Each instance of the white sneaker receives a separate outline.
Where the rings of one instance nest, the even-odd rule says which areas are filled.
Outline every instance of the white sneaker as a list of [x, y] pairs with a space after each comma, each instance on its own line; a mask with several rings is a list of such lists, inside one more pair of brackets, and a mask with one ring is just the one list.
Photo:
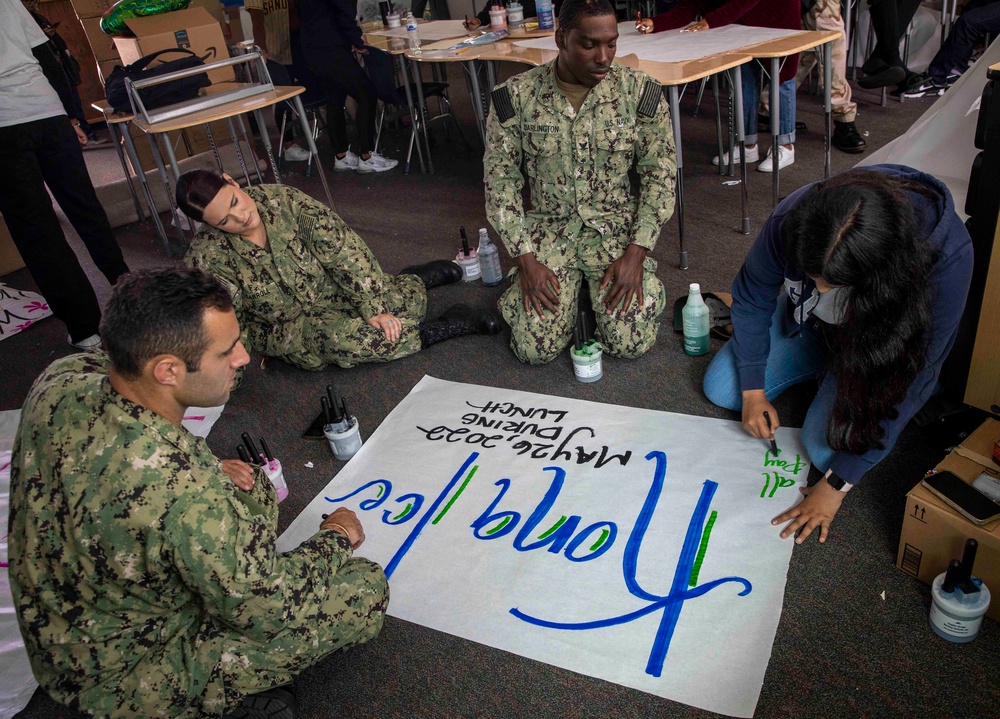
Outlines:
[[373, 152], [367, 160], [359, 159], [357, 170], [360, 173], [374, 173], [384, 172], [392, 169], [398, 165], [398, 160], [390, 159], [385, 158], [378, 154]]
[[72, 337], [67, 338], [70, 345], [79, 349], [85, 350], [97, 349], [102, 346], [101, 338], [97, 333], [77, 342], [73, 342]]
[[[794, 145], [791, 150], [786, 148], [782, 145], [778, 145], [778, 170], [782, 169], [794, 163], [795, 159], [795, 154]], [[756, 169], [761, 172], [769, 173], [773, 171], [773, 162], [771, 150], [769, 150], [760, 165]]]
[[[749, 163], [758, 161], [759, 157], [759, 145], [745, 148], [746, 161]], [[725, 166], [729, 164], [729, 153], [727, 152], [722, 155], [722, 162]], [[734, 156], [734, 164], [740, 164], [740, 157], [738, 149]], [[719, 155], [712, 158], [712, 165], [719, 166]]]
[[293, 144], [284, 149], [284, 159], [287, 161], [307, 161], [310, 157], [311, 153], [306, 149], [303, 148], [296, 144]]
[[335, 158], [334, 171], [337, 172], [341, 172], [354, 171], [359, 169], [359, 164], [360, 158], [349, 150], [348, 150], [343, 158]]

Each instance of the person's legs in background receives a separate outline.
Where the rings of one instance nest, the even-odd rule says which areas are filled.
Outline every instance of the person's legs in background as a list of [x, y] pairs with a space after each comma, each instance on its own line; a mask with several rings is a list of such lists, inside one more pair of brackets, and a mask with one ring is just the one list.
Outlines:
[[[759, 64], [755, 61], [751, 61], [741, 66], [741, 74], [745, 143], [745, 158], [747, 163], [759, 161], [758, 134], [758, 115], [757, 110], [759, 99], [759, 88], [761, 69]], [[729, 154], [725, 152], [721, 159], [722, 163], [728, 165], [729, 161]], [[712, 161], [713, 165], [719, 165], [720, 157], [715, 156]], [[734, 162], [738, 164], [741, 160], [737, 153], [734, 157]]]
[[[834, 127], [832, 142], [833, 146], [847, 153], [859, 153], [865, 151], [866, 143], [855, 126], [857, 106], [852, 99], [851, 89], [846, 77], [847, 41], [844, 35], [832, 43], [831, 52], [831, 98]], [[842, 0], [817, 0], [810, 10], [803, 15], [803, 30], [829, 30], [844, 33], [845, 29], [842, 13]], [[821, 48], [815, 48], [814, 52], [800, 54], [796, 84], [799, 88], [814, 66], [818, 68], [822, 79]]]
[[[40, 291], [56, 316], [67, 325], [70, 342], [84, 347], [98, 345], [97, 336], [101, 313], [95, 293], [75, 254], [68, 244], [45, 186], [45, 178], [36, 153], [40, 147], [50, 146], [50, 150], [71, 154], [73, 144], [77, 155], [81, 154], [76, 135], [65, 116], [0, 128], [0, 161], [5, 169], [0, 175], [0, 210], [10, 230], [14, 242]], [[108, 270], [113, 267], [112, 258], [106, 257]]]
[[[796, 88], [796, 81], [794, 77], [779, 84], [779, 111], [778, 160], [779, 170], [794, 163], [795, 159], [794, 145], [796, 138], [795, 124], [796, 106], [795, 98]], [[772, 153], [775, 148], [771, 148], [761, 162], [757, 169], [762, 172], [773, 172]], [[746, 99], [744, 99], [744, 108], [746, 111]]]
[[862, 66], [865, 76], [858, 81], [859, 86], [869, 89], [879, 88], [894, 85], [903, 85], [911, 74], [907, 69], [899, 53], [899, 44], [908, 26], [920, 4], [920, 0], [869, 0], [870, 19], [876, 39], [876, 45], [869, 57]]
[[[314, 68], [323, 83], [323, 89], [328, 98], [328, 119], [333, 147], [336, 154], [335, 171], [356, 170], [361, 173], [384, 172], [395, 167], [399, 161], [387, 159], [375, 152], [375, 131], [377, 96], [365, 71], [355, 59], [351, 51], [345, 49], [343, 58], [331, 65], [337, 69], [337, 76], [322, 73], [320, 68]], [[355, 100], [356, 108], [355, 122], [359, 152], [355, 154], [349, 151], [344, 111], [347, 96]]]
[[971, 0], [965, 7], [942, 46], [932, 61], [928, 70], [930, 85], [924, 90], [936, 90], [938, 95], [949, 87], [967, 68], [977, 41], [987, 33], [994, 38], [1000, 31], [1000, 0]]

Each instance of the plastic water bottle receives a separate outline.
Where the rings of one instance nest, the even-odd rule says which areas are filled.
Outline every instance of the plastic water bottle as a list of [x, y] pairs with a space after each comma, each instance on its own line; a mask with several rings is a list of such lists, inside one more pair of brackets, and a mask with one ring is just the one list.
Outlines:
[[701, 294], [699, 283], [690, 283], [688, 300], [682, 310], [683, 330], [683, 348], [685, 353], [692, 356], [697, 356], [707, 354], [710, 348], [709, 331], [709, 309]]
[[421, 52], [421, 43], [417, 21], [412, 12], [408, 12], [406, 19], [406, 29], [409, 40], [410, 49], [417, 53]]
[[432, 20], [432, 14], [431, 9], [429, 3], [425, 8], [423, 15], [423, 21], [428, 22]]
[[495, 286], [501, 283], [503, 275], [498, 248], [492, 241], [488, 234], [487, 228], [479, 228], [479, 243], [478, 252], [483, 284], [487, 286]]
[[554, 18], [552, 0], [537, 0], [536, 7], [538, 26], [540, 30], [547, 29], [553, 29], [554, 25]]

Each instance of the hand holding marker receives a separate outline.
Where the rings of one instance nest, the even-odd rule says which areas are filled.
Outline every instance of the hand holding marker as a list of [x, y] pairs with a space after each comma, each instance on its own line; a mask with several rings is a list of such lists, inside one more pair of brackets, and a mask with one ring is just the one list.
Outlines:
[[[773, 456], [778, 456], [780, 453], [780, 451], [776, 444], [774, 437], [773, 431], [772, 431], [770, 440], [770, 449]], [[768, 430], [771, 431], [772, 429], [772, 425], [769, 413], [768, 411], [764, 411], [763, 413], [767, 426]]]

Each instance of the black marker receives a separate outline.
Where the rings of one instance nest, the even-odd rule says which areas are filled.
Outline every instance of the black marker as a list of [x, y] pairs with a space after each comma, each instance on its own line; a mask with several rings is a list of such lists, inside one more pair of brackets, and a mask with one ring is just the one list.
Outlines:
[[574, 342], [575, 348], [578, 353], [582, 351], [583, 345], [582, 335], [580, 325], [578, 324], [574, 326], [573, 335], [574, 333]]
[[241, 437], [247, 449], [250, 453], [254, 463], [262, 466], [264, 463], [249, 433], [243, 431]]
[[464, 226], [460, 226], [460, 233], [462, 244], [462, 251], [465, 257], [469, 257], [471, 252], [465, 228]]
[[[773, 437], [770, 440], [770, 446], [772, 455], [777, 456], [780, 454], [780, 450], [779, 450]], [[769, 431], [771, 430], [772, 426], [768, 410], [763, 412], [763, 414]]]
[[324, 418], [324, 426], [330, 426], [333, 422], [331, 412], [330, 402], [326, 396], [321, 397], [321, 402], [322, 410]]
[[957, 582], [960, 589], [966, 594], [975, 593], [980, 591], [979, 587], [972, 582], [972, 572], [975, 561], [978, 548], [978, 544], [977, 540], [971, 538], [966, 541]]
[[343, 432], [350, 428], [351, 424], [351, 418], [348, 412], [346, 405], [346, 397], [341, 397], [342, 420], [343, 424]]
[[331, 408], [336, 406], [336, 402], [334, 389], [332, 385], [328, 384], [326, 387], [326, 395], [329, 402]]
[[244, 462], [248, 464], [252, 464], [251, 460], [248, 453], [246, 449], [243, 445], [236, 445], [237, 453], [240, 459]]
[[943, 592], [950, 593], [954, 592], [958, 578], [961, 572], [961, 562], [956, 559], [952, 559], [949, 565], [942, 584], [941, 589]]
[[260, 439], [260, 443], [264, 457], [268, 460], [269, 463], [274, 461], [273, 455], [270, 451], [265, 439], [262, 436]]

